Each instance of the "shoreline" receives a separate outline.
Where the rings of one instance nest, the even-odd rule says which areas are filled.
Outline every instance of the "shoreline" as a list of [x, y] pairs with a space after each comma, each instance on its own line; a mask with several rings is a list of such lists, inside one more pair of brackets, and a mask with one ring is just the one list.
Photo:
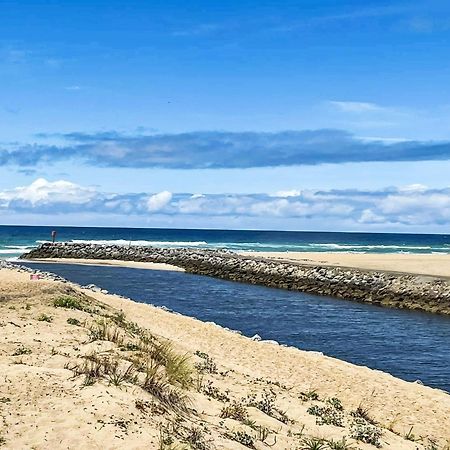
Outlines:
[[[430, 253], [418, 254], [384, 253], [380, 254], [370, 253], [331, 252], [298, 252], [294, 251], [274, 252], [231, 251], [237, 255], [258, 260], [270, 260], [311, 266], [334, 267], [345, 269], [355, 269], [363, 271], [377, 271], [395, 274], [420, 276], [450, 280], [450, 254], [434, 254]], [[38, 258], [26, 259], [30, 262], [61, 263], [100, 266], [115, 266], [153, 270], [186, 271], [182, 268], [174, 264], [113, 259], [67, 258]], [[16, 262], [20, 263], [20, 257]]]
[[[54, 346], [54, 340], [73, 337], [67, 334], [63, 310], [46, 307], [54, 317], [52, 324], [36, 321], [36, 315], [43, 307], [34, 303], [34, 292], [50, 294], [55, 290], [65, 292], [78, 292], [107, 307], [121, 312], [140, 326], [149, 328], [154, 335], [169, 339], [181, 352], [193, 355], [197, 350], [207, 353], [227, 376], [209, 374], [215, 386], [222, 391], [229, 389], [232, 396], [242, 397], [248, 388], [252, 392], [263, 392], [268, 386], [277, 393], [277, 402], [299, 425], [303, 423], [305, 436], [312, 435], [336, 439], [350, 429], [317, 424], [313, 415], [305, 410], [316, 402], [298, 400], [298, 392], [315, 390], [321, 399], [338, 397], [347, 412], [362, 404], [370, 407], [370, 414], [383, 430], [383, 448], [403, 449], [428, 448], [403, 438], [413, 426], [414, 435], [436, 440], [443, 445], [450, 436], [446, 432], [450, 427], [450, 395], [444, 391], [395, 378], [390, 374], [349, 363], [314, 352], [278, 345], [273, 342], [258, 342], [223, 327], [118, 296], [84, 289], [73, 283], [63, 283], [46, 279], [29, 282], [30, 269], [22, 271], [17, 268], [0, 268], [0, 284], [2, 296], [20, 299], [19, 291], [28, 292], [26, 301], [33, 303], [29, 313], [21, 307], [16, 312], [11, 303], [1, 304], [3, 320], [10, 320], [0, 331], [5, 334], [4, 345], [34, 345], [33, 354], [22, 357], [24, 367], [5, 355], [0, 362], [3, 371], [14, 383], [8, 388], [3, 385], [1, 395], [7, 397], [18, 396], [14, 403], [17, 414], [24, 414], [24, 408], [29, 408], [29, 401], [15, 384], [36, 379], [32, 403], [40, 409], [40, 437], [46, 430], [57, 446], [55, 439], [63, 439], [66, 444], [77, 438], [67, 427], [52, 436], [53, 422], [42, 423], [46, 415], [57, 418], [47, 406], [54, 396], [43, 389], [41, 398], [38, 386], [45, 383], [47, 370], [50, 374], [51, 390], [60, 392], [70, 374], [69, 369], [61, 372], [64, 361], [63, 356], [41, 357], [44, 348]], [[106, 395], [113, 403], [117, 400], [122, 411], [130, 396], [132, 400], [136, 395], [135, 390], [123, 390], [99, 383], [76, 391], [87, 393], [77, 400], [77, 404], [93, 402], [92, 395]], [[277, 430], [278, 444], [288, 446], [289, 429], [296, 429], [294, 424], [287, 427], [278, 421], [250, 408], [255, 420]], [[201, 415], [201, 420], [211, 421], [211, 415], [218, 414], [217, 399], [202, 399], [200, 394], [192, 394], [195, 406], [207, 412], [206, 416]], [[89, 421], [83, 421], [81, 427], [88, 428], [87, 443], [100, 442], [105, 438], [109, 443], [108, 448], [123, 448], [123, 440], [115, 447], [113, 438], [89, 428]], [[70, 409], [65, 418], [81, 425], [79, 414], [84, 414], [81, 407], [73, 409], [73, 401], [64, 404], [62, 396], [58, 394], [59, 409]], [[31, 427], [29, 433], [22, 433], [18, 442], [29, 443], [35, 432]], [[220, 438], [216, 436], [220, 449], [241, 449], [230, 441], [220, 446]], [[24, 428], [37, 417], [24, 415], [22, 419]], [[9, 438], [16, 428], [11, 424], [2, 435]], [[373, 445], [358, 443], [358, 447], [365, 450], [374, 449]], [[92, 344], [75, 344], [82, 349], [93, 349]], [[70, 345], [61, 346], [61, 351], [72, 353]], [[237, 423], [229, 423], [228, 418], [225, 426], [234, 430]], [[148, 419], [142, 425], [145, 434], [149, 426]], [[69, 310], [67, 314], [73, 316], [82, 313]], [[122, 439], [131, 439], [135, 434], [131, 433]], [[38, 344], [32, 342], [35, 336], [39, 336]], [[64, 395], [73, 395], [71, 387]], [[92, 412], [98, 418], [103, 413]], [[12, 342], [11, 330], [15, 332]], [[111, 407], [116, 414], [117, 408]]]
[[[27, 260], [27, 262], [34, 263], [43, 263], [66, 264], [74, 264], [94, 266], [108, 266], [123, 267], [141, 269], [152, 270], [173, 271], [184, 272], [184, 269], [173, 265], [164, 263], [131, 261], [111, 260], [92, 259], [70, 258], [36, 258]], [[20, 259], [16, 262], [21, 263]]]
[[[44, 244], [21, 257], [25, 260], [77, 259], [88, 260], [113, 260], [162, 263], [179, 267], [190, 273], [241, 282], [304, 292], [322, 296], [330, 296], [382, 306], [411, 309], [450, 315], [450, 279], [431, 275], [429, 269], [426, 275], [410, 273], [394, 273], [385, 269], [398, 267], [400, 255], [392, 259], [390, 267], [383, 266], [385, 270], [362, 269], [358, 267], [339, 266], [326, 261], [323, 255], [313, 255], [317, 260], [307, 259], [305, 254], [292, 254], [288, 260], [285, 254], [281, 255], [282, 259], [278, 259], [272, 254], [241, 254], [227, 250], [144, 247], [137, 246], [123, 247], [115, 245], [74, 244], [58, 243], [56, 244]], [[423, 264], [419, 264], [417, 257], [411, 267], [422, 271]], [[345, 256], [334, 254], [335, 258], [343, 259]], [[440, 263], [441, 271], [448, 267]], [[424, 267], [432, 267], [427, 263]], [[444, 261], [450, 261], [450, 257]]]

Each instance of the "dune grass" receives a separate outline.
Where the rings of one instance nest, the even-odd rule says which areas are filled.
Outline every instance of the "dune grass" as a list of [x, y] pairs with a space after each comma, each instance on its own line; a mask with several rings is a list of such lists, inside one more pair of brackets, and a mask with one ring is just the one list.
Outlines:
[[[138, 386], [159, 402], [165, 410], [175, 412], [179, 414], [185, 414], [189, 411], [190, 399], [187, 390], [193, 386], [194, 370], [190, 363], [190, 359], [188, 355], [177, 353], [170, 342], [158, 339], [149, 332], [133, 323], [127, 321], [124, 315], [120, 313], [112, 316], [104, 316], [87, 326], [89, 342], [108, 341], [116, 345], [117, 349], [107, 354], [96, 352], [83, 356], [75, 363], [67, 364], [66, 368], [71, 370], [75, 376], [84, 375], [83, 387], [89, 386], [100, 380], [105, 380], [110, 385], [120, 387], [127, 383]], [[74, 306], [74, 302], [65, 300], [57, 304]], [[77, 325], [82, 325], [78, 320]]]

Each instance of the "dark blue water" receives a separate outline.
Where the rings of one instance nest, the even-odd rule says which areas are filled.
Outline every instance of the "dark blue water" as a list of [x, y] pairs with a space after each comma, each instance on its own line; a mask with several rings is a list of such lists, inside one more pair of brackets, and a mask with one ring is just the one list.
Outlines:
[[304, 232], [223, 230], [208, 230], [116, 228], [74, 227], [38, 227], [0, 226], [0, 258], [13, 258], [41, 242], [49, 240], [51, 231], [56, 228], [59, 241], [72, 241], [125, 244], [133, 243], [141, 245], [176, 246], [214, 248], [226, 248], [236, 250], [265, 251], [333, 251], [379, 253], [395, 252], [428, 253], [432, 252], [443, 253], [450, 253], [450, 235], [416, 234]]
[[418, 312], [384, 308], [348, 301], [271, 288], [215, 279], [207, 277], [176, 272], [60, 264], [34, 264], [30, 266], [57, 273], [68, 279], [81, 284], [93, 283], [112, 292], [126, 296], [142, 302], [168, 307], [180, 313], [242, 331], [247, 337], [258, 333], [265, 339], [271, 339], [306, 350], [320, 351], [328, 355], [354, 363], [385, 371], [409, 381], [419, 380], [428, 385], [450, 391], [450, 317]]

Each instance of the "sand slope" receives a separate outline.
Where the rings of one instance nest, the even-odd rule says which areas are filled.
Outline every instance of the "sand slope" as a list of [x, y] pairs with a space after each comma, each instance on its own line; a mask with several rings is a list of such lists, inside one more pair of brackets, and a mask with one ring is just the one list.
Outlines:
[[[352, 418], [349, 413], [361, 403], [383, 430], [382, 448], [405, 449], [432, 449], [430, 438], [436, 440], [440, 448], [445, 448], [450, 438], [450, 396], [444, 392], [416, 384], [405, 382], [383, 373], [345, 363], [319, 354], [251, 340], [217, 326], [117, 297], [89, 291], [82, 292], [71, 285], [44, 281], [29, 281], [29, 275], [6, 269], [0, 269], [0, 415], [0, 437], [5, 448], [71, 448], [131, 448], [174, 448], [168, 436], [185, 446], [176, 448], [206, 448], [231, 449], [248, 448], [237, 442], [245, 433], [254, 439], [254, 448], [297, 449], [305, 448], [305, 437], [336, 439], [346, 436], [353, 448], [374, 449], [373, 445], [350, 439]], [[102, 316], [112, 314], [120, 310], [127, 318], [148, 329], [156, 336], [169, 339], [180, 354], [188, 352], [193, 363], [203, 364], [205, 360], [193, 354], [197, 351], [207, 353], [217, 366], [217, 373], [198, 373], [188, 393], [191, 399], [192, 411], [181, 421], [175, 420], [175, 414], [158, 410], [158, 402], [147, 392], [131, 382], [116, 386], [101, 378], [91, 385], [83, 386], [83, 376], [74, 377], [70, 364], [88, 354], [124, 354], [114, 342], [89, 339], [89, 325]], [[268, 414], [253, 406], [245, 406], [253, 427], [232, 419], [220, 417], [222, 408], [235, 400], [240, 401], [253, 393], [260, 400], [265, 393], [272, 397], [273, 407], [287, 414], [288, 424], [280, 421], [276, 411]], [[344, 406], [343, 427], [316, 424], [316, 417], [306, 411], [312, 406], [329, 407], [326, 398], [337, 397]], [[53, 307], [53, 301], [62, 296], [78, 297], [89, 303], [96, 312], [91, 312]], [[316, 390], [322, 401], [305, 401], [299, 398], [301, 392]], [[415, 442], [403, 438], [411, 428], [415, 438], [422, 440]], [[67, 324], [67, 318], [79, 319], [81, 326]], [[38, 320], [42, 314], [53, 317], [51, 322]], [[264, 442], [259, 439], [263, 428], [269, 433]], [[196, 442], [192, 436], [196, 433], [202, 436]], [[143, 410], [135, 405], [147, 405]]]

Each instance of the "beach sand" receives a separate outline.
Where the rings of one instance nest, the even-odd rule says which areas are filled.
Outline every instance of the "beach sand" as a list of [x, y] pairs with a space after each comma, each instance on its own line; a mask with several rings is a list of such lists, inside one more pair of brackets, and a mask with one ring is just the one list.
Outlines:
[[[450, 254], [402, 254], [396, 253], [376, 254], [332, 252], [236, 252], [239, 254], [256, 258], [264, 258], [287, 261], [309, 265], [317, 265], [355, 268], [363, 270], [372, 270], [397, 273], [430, 276], [435, 277], [450, 278]], [[112, 260], [59, 258], [31, 259], [26, 262], [61, 263], [99, 266], [103, 265], [155, 270], [161, 270], [184, 271], [184, 269], [170, 264], [159, 263]]]
[[360, 269], [431, 276], [438, 277], [450, 278], [450, 254], [401, 254], [397, 253], [377, 254], [332, 252], [238, 252], [242, 255], [288, 261], [304, 264], [356, 268]]
[[[161, 440], [191, 442], [192, 448], [241, 449], [247, 448], [231, 438], [242, 439], [243, 432], [255, 438], [254, 448], [265, 449], [269, 443], [275, 449], [301, 449], [306, 436], [337, 440], [347, 435], [347, 442], [354, 442], [353, 448], [374, 449], [373, 445], [354, 441], [350, 438], [352, 417], [349, 413], [360, 405], [384, 432], [381, 441], [384, 449], [432, 449], [430, 439], [436, 440], [439, 449], [448, 448], [450, 436], [450, 395], [439, 390], [401, 380], [382, 372], [350, 364], [312, 352], [279, 346], [270, 342], [257, 342], [211, 323], [206, 323], [113, 295], [79, 289], [75, 285], [42, 280], [30, 281], [30, 274], [10, 269], [0, 269], [0, 413], [0, 437], [5, 448], [60, 449], [64, 448], [141, 449], [176, 448], [162, 445]], [[136, 384], [126, 383], [116, 386], [104, 378], [83, 386], [83, 376], [74, 376], [71, 365], [90, 354], [129, 356], [109, 340], [89, 339], [89, 327], [102, 316], [122, 311], [128, 319], [149, 330], [160, 339], [168, 339], [180, 354], [187, 353], [193, 362], [204, 363], [204, 359], [194, 355], [196, 351], [207, 353], [217, 365], [217, 372], [198, 375], [188, 393], [193, 410], [182, 420], [174, 421], [174, 413], [161, 412], [152, 396]], [[254, 428], [233, 419], [220, 417], [222, 408], [231, 403], [216, 398], [222, 395], [238, 401], [254, 393], [259, 398], [273, 391], [273, 406], [286, 413], [289, 423], [282, 423], [274, 410], [268, 414], [253, 406], [246, 407]], [[326, 398], [338, 397], [344, 408], [344, 426], [319, 425], [307, 409], [314, 405], [329, 408]], [[53, 302], [62, 296], [76, 298], [89, 304], [91, 311], [53, 307]], [[322, 401], [300, 400], [301, 392], [316, 391]], [[264, 443], [258, 440], [258, 427], [266, 427], [270, 432]], [[67, 324], [67, 318], [78, 319], [81, 326]], [[421, 441], [413, 442], [404, 437], [409, 433]], [[50, 322], [41, 319], [43, 314], [52, 318]], [[207, 442], [207, 447], [201, 447], [200, 442]]]
[[39, 259], [27, 260], [27, 262], [35, 262], [69, 264], [76, 264], [96, 266], [111, 266], [135, 268], [139, 269], [158, 270], [179, 271], [184, 272], [184, 269], [170, 264], [160, 263], [128, 261], [112, 260], [90, 259], [84, 259], [66, 258], [62, 259], [58, 258], [47, 258], [43, 259]]

